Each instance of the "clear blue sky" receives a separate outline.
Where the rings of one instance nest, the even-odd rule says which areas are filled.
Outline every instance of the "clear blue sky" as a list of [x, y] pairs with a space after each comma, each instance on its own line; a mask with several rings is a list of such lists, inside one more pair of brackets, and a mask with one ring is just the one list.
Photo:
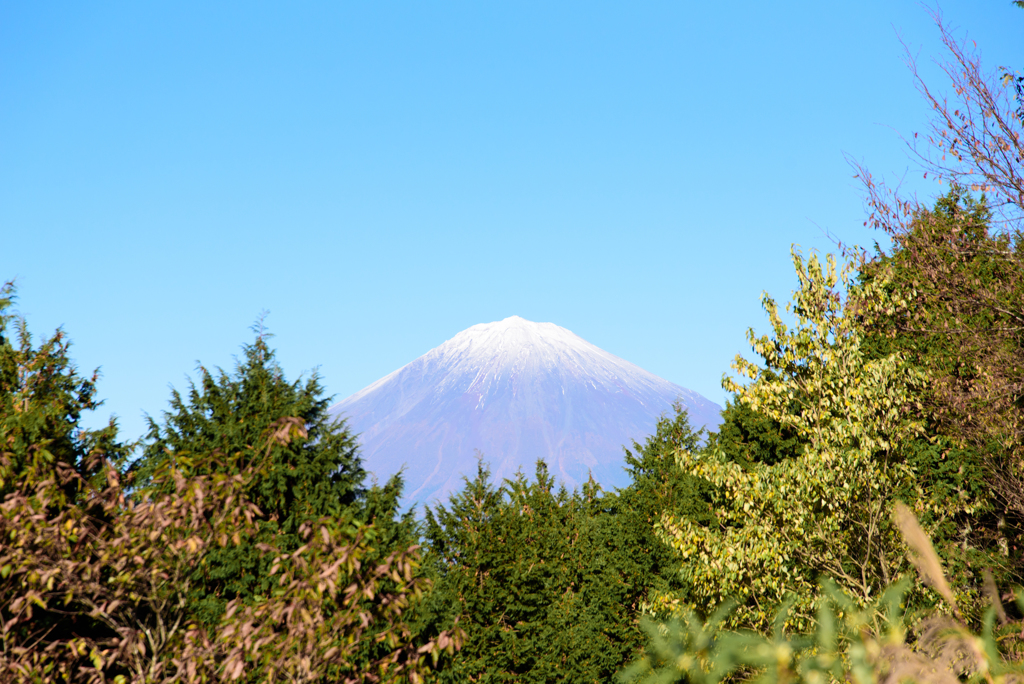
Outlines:
[[[289, 378], [318, 367], [329, 392], [340, 400], [470, 326], [514, 315], [564, 326], [600, 347], [722, 404], [721, 378], [735, 353], [748, 351], [743, 331], [767, 326], [758, 300], [763, 289], [783, 299], [793, 289], [789, 245], [828, 250], [825, 228], [847, 241], [870, 245], [860, 189], [843, 153], [930, 196], [942, 189], [920, 180], [897, 135], [923, 129], [928, 114], [903, 64], [898, 33], [926, 63], [939, 52], [935, 27], [915, 0], [832, 2], [677, 2], [43, 3], [10, 1], [0, 4], [0, 280], [18, 277], [20, 309], [38, 337], [64, 325], [80, 369], [101, 368], [102, 421], [112, 412], [132, 439], [143, 432], [143, 414], [165, 410], [171, 384], [181, 389], [197, 364], [230, 367], [263, 309]], [[1024, 68], [1024, 13], [1005, 0], [962, 0], [942, 3], [945, 16], [979, 43], [987, 65]]]

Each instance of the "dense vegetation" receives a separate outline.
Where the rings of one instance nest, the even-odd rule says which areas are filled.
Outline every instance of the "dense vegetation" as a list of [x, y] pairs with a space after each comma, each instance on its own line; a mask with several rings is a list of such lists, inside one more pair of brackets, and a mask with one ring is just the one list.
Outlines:
[[784, 307], [765, 296], [771, 333], [748, 336], [757, 361], [737, 358], [722, 426], [713, 434], [696, 433], [680, 410], [659, 420], [654, 434], [624, 450], [631, 486], [606, 493], [594, 481], [571, 493], [558, 485], [540, 460], [533, 475], [494, 483], [484, 459], [460, 492], [418, 521], [398, 510], [402, 479], [369, 487], [355, 440], [343, 422], [331, 422], [319, 377], [288, 382], [261, 326], [232, 372], [203, 370], [138, 443], [126, 442], [113, 422], [99, 431], [81, 428], [82, 413], [97, 408], [95, 380], [77, 372], [63, 331], [37, 344], [14, 310], [13, 284], [0, 292], [0, 682], [436, 681], [437, 682], [779, 681], [1006, 681], [1024, 678], [1024, 602], [1013, 590], [1024, 578], [1024, 79], [1008, 71], [994, 82], [939, 21], [957, 100], [950, 103], [919, 83], [935, 114], [935, 128], [913, 152], [949, 189], [927, 206], [903, 199], [861, 169], [874, 225], [892, 240], [872, 253], [840, 245], [840, 257], [792, 254], [799, 287]]

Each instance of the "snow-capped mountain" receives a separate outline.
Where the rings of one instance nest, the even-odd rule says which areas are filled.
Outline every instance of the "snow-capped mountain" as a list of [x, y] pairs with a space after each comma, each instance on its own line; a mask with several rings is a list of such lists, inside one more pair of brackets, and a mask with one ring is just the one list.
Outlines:
[[581, 339], [570, 331], [550, 323], [536, 323], [514, 316], [498, 322], [476, 325], [332, 407], [330, 413], [347, 418], [350, 428], [359, 435], [365, 466], [382, 481], [405, 467], [405, 503], [442, 501], [462, 486], [462, 478], [475, 476], [477, 450], [483, 454], [496, 481], [513, 476], [519, 467], [532, 476], [536, 460], [543, 457], [553, 474], [571, 488], [583, 484], [590, 473], [606, 489], [627, 485], [622, 447], [653, 433], [658, 417], [669, 412], [677, 399], [688, 409], [692, 425], [713, 428], [719, 424], [721, 407], [695, 393], [658, 377]]

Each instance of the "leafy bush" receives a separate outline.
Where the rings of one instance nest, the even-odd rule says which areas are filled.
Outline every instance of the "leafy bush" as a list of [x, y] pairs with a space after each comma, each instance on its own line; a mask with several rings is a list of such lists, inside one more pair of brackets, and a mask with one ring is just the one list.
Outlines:
[[[936, 608], [921, 615], [908, 610], [906, 601], [911, 582], [907, 577], [888, 586], [867, 604], [850, 595], [833, 582], [824, 582], [812, 629], [793, 631], [790, 600], [776, 612], [769, 633], [728, 629], [726, 625], [735, 603], [725, 603], [705, 622], [692, 609], [667, 622], [644, 621], [651, 641], [647, 655], [619, 674], [619, 681], [656, 684], [686, 681], [692, 684], [715, 684], [726, 681], [744, 680], [764, 684], [822, 684], [849, 680], [858, 684], [895, 684], [908, 681], [932, 684], [955, 684], [963, 681], [997, 683], [1021, 681], [1024, 676], [1020, 624], [1009, 625], [1001, 601], [993, 585], [989, 595], [991, 603], [977, 633], [964, 624], [933, 547], [908, 508], [897, 506], [896, 518], [923, 580], [937, 589], [955, 618]], [[1024, 596], [1018, 594], [1017, 605], [1024, 614]]]

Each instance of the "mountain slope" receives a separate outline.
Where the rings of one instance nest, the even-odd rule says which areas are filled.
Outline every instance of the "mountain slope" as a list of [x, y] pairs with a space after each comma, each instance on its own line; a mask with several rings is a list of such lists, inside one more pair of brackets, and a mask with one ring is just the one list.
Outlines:
[[535, 460], [544, 457], [554, 475], [573, 488], [585, 482], [590, 472], [604, 488], [626, 485], [622, 447], [653, 432], [658, 417], [679, 400], [688, 409], [692, 425], [718, 426], [722, 408], [691, 391], [660, 378], [589, 343], [565, 329], [550, 323], [536, 323], [514, 316], [499, 322], [475, 325], [403, 367], [332, 407], [331, 413], [348, 418], [350, 427], [360, 435], [366, 467], [382, 480], [405, 467], [406, 502], [428, 503], [460, 488], [463, 476], [475, 475], [477, 452], [483, 453], [497, 479], [511, 477], [519, 467], [531, 474]]

